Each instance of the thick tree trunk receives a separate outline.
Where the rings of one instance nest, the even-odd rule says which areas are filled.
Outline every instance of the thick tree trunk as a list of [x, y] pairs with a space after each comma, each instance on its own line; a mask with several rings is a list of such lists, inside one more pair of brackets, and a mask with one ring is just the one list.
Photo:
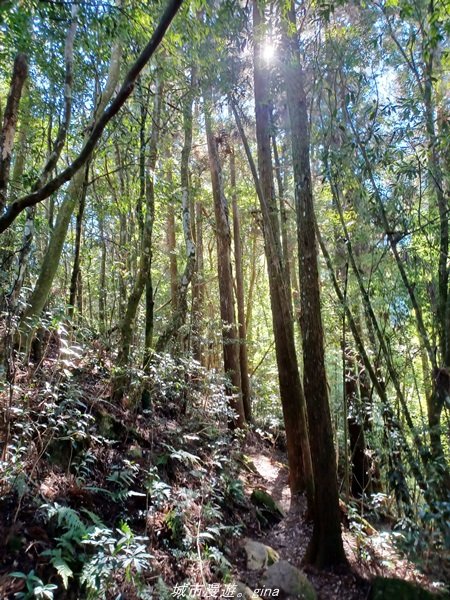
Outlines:
[[233, 221], [233, 230], [234, 250], [236, 274], [236, 292], [238, 321], [240, 362], [241, 384], [242, 396], [246, 421], [249, 422], [252, 420], [251, 409], [250, 384], [248, 364], [247, 339], [245, 317], [244, 292], [244, 280], [242, 260], [242, 253], [239, 210], [237, 201], [236, 178], [236, 170], [234, 148], [231, 148], [230, 159], [230, 179], [232, 203]]
[[236, 108], [233, 104], [233, 109], [255, 182], [263, 219], [263, 231], [268, 272], [270, 296], [281, 402], [286, 432], [289, 467], [289, 479], [292, 503], [296, 504], [299, 493], [306, 489], [310, 513], [312, 509], [313, 486], [305, 402], [300, 378], [295, 345], [293, 319], [290, 300], [290, 290], [285, 279], [285, 271], [283, 265], [278, 210], [274, 194], [270, 136], [270, 74], [263, 62], [261, 52], [262, 48], [261, 31], [264, 19], [255, 0], [253, 6], [254, 50], [254, 87], [259, 176], [256, 170], [240, 119]]
[[320, 298], [320, 288], [315, 230], [315, 219], [310, 168], [308, 118], [304, 87], [296, 31], [295, 11], [292, 6], [287, 16], [289, 33], [284, 34], [286, 60], [284, 73], [291, 133], [297, 223], [301, 312], [300, 321], [303, 344], [304, 388], [308, 412], [309, 437], [313, 467], [315, 495], [314, 500], [314, 528], [307, 555], [308, 561], [320, 567], [347, 563], [343, 545], [341, 531], [337, 477], [332, 425], [328, 398]]
[[238, 333], [237, 335], [233, 298], [233, 280], [231, 266], [231, 233], [229, 224], [227, 200], [224, 193], [221, 168], [218, 145], [213, 130], [211, 115], [211, 93], [205, 93], [205, 123], [213, 197], [215, 218], [220, 305], [220, 313], [223, 326], [222, 333], [224, 371], [228, 381], [227, 391], [230, 407], [235, 414], [230, 420], [230, 427], [243, 427], [245, 423], [245, 413], [242, 399]]

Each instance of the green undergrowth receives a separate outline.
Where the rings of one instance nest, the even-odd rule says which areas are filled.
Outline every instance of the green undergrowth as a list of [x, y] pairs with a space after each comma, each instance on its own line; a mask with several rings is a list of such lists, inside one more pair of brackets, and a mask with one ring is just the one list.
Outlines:
[[[0, 598], [87, 598], [170, 598], [172, 587], [179, 582], [228, 582], [231, 578], [230, 549], [255, 516], [238, 475], [242, 461], [241, 438], [227, 429], [227, 409], [221, 379], [191, 360], [156, 357], [150, 373], [133, 372], [129, 394], [120, 407], [110, 402], [110, 367], [105, 357], [73, 347], [53, 360], [44, 360], [36, 370], [23, 367], [14, 387], [4, 390], [1, 399], [6, 416], [3, 435], [7, 442], [1, 461], [0, 518]], [[140, 401], [143, 391], [150, 400], [148, 409], [144, 410]]]

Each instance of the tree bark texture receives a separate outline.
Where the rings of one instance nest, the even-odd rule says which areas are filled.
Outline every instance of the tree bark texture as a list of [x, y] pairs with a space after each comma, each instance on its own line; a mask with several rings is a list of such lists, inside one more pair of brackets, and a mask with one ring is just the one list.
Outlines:
[[247, 338], [245, 318], [244, 287], [244, 280], [242, 260], [242, 251], [240, 225], [240, 218], [237, 198], [236, 179], [236, 169], [234, 148], [231, 148], [230, 159], [230, 179], [232, 203], [233, 221], [233, 231], [234, 251], [236, 275], [236, 292], [238, 323], [241, 382], [241, 386], [246, 422], [252, 421], [251, 408], [250, 383], [248, 365]]
[[[286, 432], [289, 467], [289, 479], [293, 503], [295, 504], [299, 493], [306, 489], [310, 512], [312, 508], [313, 486], [311, 460], [309, 449], [305, 399], [301, 382], [295, 346], [294, 329], [290, 298], [290, 291], [284, 276], [285, 271], [283, 263], [278, 210], [274, 193], [270, 132], [270, 113], [271, 109], [270, 86], [270, 74], [262, 58], [261, 52], [263, 43], [261, 37], [264, 18], [260, 11], [258, 4], [255, 0], [253, 6], [254, 52], [254, 84], [256, 129], [259, 177], [255, 168], [248, 144], [244, 144], [255, 182], [263, 219], [263, 231], [268, 272], [276, 356], [279, 376], [280, 395]], [[233, 107], [237, 123], [244, 143], [245, 136], [236, 107]]]
[[285, 59], [284, 71], [291, 136], [297, 223], [300, 291], [300, 323], [303, 343], [304, 389], [308, 413], [309, 437], [314, 478], [314, 528], [308, 551], [308, 561], [320, 567], [347, 563], [342, 541], [336, 463], [325, 366], [325, 357], [321, 311], [317, 248], [315, 233], [315, 222], [309, 152], [308, 116], [297, 37], [295, 13], [293, 4], [288, 14], [287, 29], [284, 33]]
[[220, 304], [220, 312], [222, 323], [222, 336], [224, 371], [229, 381], [227, 392], [229, 399], [230, 407], [235, 415], [230, 421], [230, 427], [243, 427], [245, 423], [245, 413], [242, 399], [239, 348], [234, 308], [233, 280], [231, 266], [231, 234], [229, 220], [227, 200], [224, 193], [222, 173], [218, 145], [213, 130], [212, 118], [210, 113], [212, 100], [210, 92], [205, 92], [205, 124], [214, 206], [218, 269]]

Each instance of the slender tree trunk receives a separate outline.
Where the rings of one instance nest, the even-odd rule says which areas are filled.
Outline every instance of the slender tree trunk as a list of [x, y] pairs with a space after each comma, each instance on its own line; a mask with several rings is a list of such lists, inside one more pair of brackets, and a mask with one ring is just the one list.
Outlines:
[[[113, 399], [117, 402], [121, 401], [123, 397], [128, 384], [127, 368], [129, 359], [134, 328], [133, 326], [144, 287], [148, 289], [152, 258], [152, 240], [155, 204], [154, 183], [154, 173], [157, 159], [161, 122], [162, 83], [159, 77], [156, 82], [152, 120], [152, 127], [148, 150], [148, 155], [146, 181], [146, 207], [142, 237], [141, 257], [137, 275], [133, 288], [128, 298], [124, 316], [120, 324], [120, 341], [117, 362], [118, 372], [113, 382]], [[149, 324], [153, 325], [153, 315], [147, 311], [153, 310], [153, 306], [149, 306], [149, 296], [146, 296], [146, 318], [146, 344], [149, 340]], [[153, 303], [153, 291], [150, 299]]]
[[315, 232], [315, 222], [309, 152], [308, 115], [296, 31], [295, 11], [292, 4], [288, 16], [289, 34], [285, 33], [286, 64], [284, 70], [291, 135], [297, 221], [301, 313], [300, 322], [303, 343], [304, 387], [308, 412], [309, 437], [313, 467], [315, 495], [314, 500], [314, 528], [307, 555], [308, 561], [320, 567], [347, 563], [342, 541], [335, 453], [326, 376], [317, 251]]
[[[125, 178], [125, 166], [123, 162], [123, 154], [121, 150], [120, 139], [116, 138], [114, 142], [115, 162], [117, 170], [118, 188], [118, 194], [115, 182], [108, 174], [107, 179], [112, 196], [118, 208], [119, 231], [118, 232], [119, 244], [117, 251], [119, 256], [118, 265], [118, 318], [119, 322], [124, 318], [127, 302], [127, 291], [129, 283], [132, 281], [134, 273], [134, 260], [137, 253], [130, 252], [129, 241], [129, 226], [130, 214], [122, 199], [128, 197], [127, 192]], [[145, 164], [145, 147], [140, 146], [140, 163], [143, 154]], [[142, 192], [144, 202], [145, 200], [145, 184]], [[141, 238], [142, 240], [142, 230], [141, 223], [139, 220]], [[145, 126], [145, 118], [143, 124], [141, 121], [141, 128]]]
[[230, 159], [230, 177], [233, 220], [233, 228], [234, 250], [236, 274], [236, 290], [239, 342], [241, 385], [245, 416], [247, 422], [252, 421], [251, 408], [250, 385], [248, 366], [247, 339], [245, 317], [244, 292], [244, 280], [242, 260], [242, 253], [239, 210], [237, 201], [236, 178], [236, 169], [234, 148], [231, 148]]
[[[450, 367], [450, 305], [449, 282], [449, 216], [448, 211], [449, 199], [444, 190], [444, 180], [439, 151], [439, 141], [436, 134], [435, 121], [435, 108], [433, 98], [433, 86], [435, 51], [432, 47], [425, 63], [425, 79], [423, 89], [423, 95], [425, 110], [426, 129], [428, 136], [428, 166], [431, 182], [435, 192], [439, 215], [439, 221], [440, 233], [439, 237], [438, 294], [437, 320], [439, 328], [440, 352], [444, 367]], [[430, 445], [433, 458], [438, 466], [437, 470], [444, 482], [444, 488], [450, 489], [450, 474], [442, 444], [442, 438], [441, 416], [443, 408], [450, 395], [450, 378], [442, 385], [442, 379], [446, 377], [445, 370], [439, 370], [436, 365], [433, 371], [434, 392], [427, 396], [427, 402]], [[434, 16], [435, 4], [432, 0], [428, 5], [428, 16], [430, 24]]]
[[170, 288], [171, 292], [171, 300], [172, 314], [175, 314], [177, 309], [178, 270], [177, 264], [176, 245], [175, 218], [174, 202], [170, 199], [168, 203], [167, 214], [167, 235], [166, 240], [169, 257]]
[[[155, 197], [154, 188], [156, 163], [160, 136], [162, 105], [163, 89], [162, 82], [157, 79], [152, 119], [152, 132], [149, 144], [149, 154], [147, 166], [147, 173], [145, 182], [146, 204], [146, 222], [143, 235], [146, 240], [143, 250], [147, 255], [146, 263], [145, 267], [146, 271], [145, 294], [145, 326], [143, 367], [147, 370], [149, 365], [153, 346], [154, 318], [154, 296], [152, 266], [153, 255], [152, 242], [153, 229], [155, 210]], [[145, 396], [142, 400], [145, 408], [148, 399]], [[142, 151], [145, 152], [145, 145]]]
[[14, 164], [11, 179], [11, 188], [9, 195], [14, 198], [18, 197], [23, 184], [22, 177], [24, 172], [27, 155], [27, 142], [30, 132], [31, 102], [29, 92], [29, 79], [27, 78], [24, 82], [22, 91], [21, 108], [20, 125], [18, 134], [17, 147], [15, 151]]
[[166, 157], [167, 167], [167, 183], [171, 191], [167, 206], [167, 219], [166, 242], [167, 250], [169, 257], [170, 291], [172, 316], [174, 316], [177, 310], [178, 271], [176, 248], [175, 204], [172, 192], [173, 186], [173, 177], [171, 155], [170, 157], [171, 151], [169, 150]]
[[[366, 165], [368, 176], [372, 186], [382, 222], [393, 255], [403, 283], [408, 294], [415, 314], [417, 327], [421, 341], [433, 369], [433, 392], [427, 401], [431, 453], [433, 457], [433, 464], [439, 480], [436, 487], [441, 497], [446, 498], [450, 484], [450, 473], [447, 460], [443, 450], [441, 437], [442, 431], [440, 422], [442, 411], [450, 389], [450, 380], [446, 369], [438, 368], [435, 354], [432, 349], [432, 345], [424, 322], [422, 310], [416, 294], [415, 287], [410, 281], [398, 249], [389, 222], [385, 207], [378, 188], [367, 152], [347, 110], [347, 117], [358, 147]], [[408, 414], [408, 406], [402, 402], [402, 406], [406, 417]], [[426, 452], [421, 452], [422, 462], [428, 458]], [[401, 401], [403, 394], [396, 389]], [[413, 424], [407, 416], [411, 428]]]
[[247, 310], [245, 319], [246, 331], [251, 333], [252, 329], [253, 303], [254, 291], [256, 282], [257, 270], [256, 266], [257, 252], [257, 233], [258, 229], [256, 223], [252, 224], [251, 247], [251, 255], [250, 278], [248, 287], [247, 304]]
[[346, 246], [351, 266], [360, 290], [364, 308], [375, 334], [380, 347], [381, 353], [384, 359], [398, 398], [403, 410], [403, 414], [410, 430], [413, 435], [423, 461], [425, 466], [427, 462], [427, 453], [420, 438], [415, 430], [414, 424], [410, 414], [406, 399], [400, 384], [384, 334], [373, 309], [369, 294], [363, 283], [360, 269], [356, 261], [350, 236], [345, 222], [342, 205], [340, 199], [339, 192], [333, 180], [330, 181], [336, 207], [338, 211], [346, 242]]
[[231, 233], [229, 223], [227, 200], [224, 193], [221, 168], [218, 145], [214, 135], [211, 114], [211, 93], [205, 93], [205, 123], [214, 206], [216, 234], [220, 304], [220, 313], [223, 326], [222, 333], [224, 372], [229, 381], [227, 388], [227, 395], [229, 399], [230, 407], [236, 415], [230, 420], [230, 427], [243, 427], [245, 423], [245, 413], [242, 398], [239, 348], [234, 309], [233, 295], [233, 280], [231, 266]]
[[196, 84], [196, 72], [194, 67], [191, 72], [190, 92], [186, 98], [183, 114], [184, 142], [182, 152], [180, 170], [182, 209], [182, 224], [186, 250], [186, 263], [175, 293], [176, 303], [176, 309], [170, 322], [158, 340], [156, 348], [157, 352], [162, 352], [175, 337], [186, 321], [188, 308], [187, 297], [188, 289], [194, 274], [196, 258], [196, 250], [192, 235], [191, 216], [190, 184], [189, 177], [189, 163], [192, 146], [193, 124], [193, 108], [194, 92]]
[[81, 276], [81, 246], [84, 212], [86, 201], [87, 187], [88, 169], [80, 198], [79, 207], [76, 220], [76, 230], [74, 254], [74, 259], [71, 277], [69, 297], [68, 303], [69, 305], [68, 311], [69, 319], [72, 320], [80, 286]]
[[286, 281], [291, 289], [291, 266], [289, 256], [289, 246], [288, 223], [288, 219], [287, 214], [281, 163], [279, 155], [276, 137], [274, 129], [275, 125], [273, 122], [273, 114], [271, 114], [272, 142], [273, 155], [277, 185], [280, 216], [280, 227], [282, 247]]
[[203, 223], [202, 204], [198, 200], [195, 204], [196, 259], [193, 288], [192, 311], [193, 343], [193, 356], [200, 364], [204, 364], [202, 336], [202, 325], [203, 316], [205, 288], [204, 277], [204, 255], [203, 232]]
[[101, 247], [99, 282], [98, 310], [99, 320], [99, 328], [101, 334], [105, 334], [106, 330], [106, 258], [107, 252], [105, 234], [105, 227], [103, 217], [99, 216], [100, 241]]
[[[428, 487], [419, 465], [405, 438], [402, 430], [394, 419], [391, 406], [386, 391], [386, 382], [382, 380], [369, 358], [362, 338], [355, 319], [349, 305], [344, 296], [337, 280], [329, 253], [316, 225], [316, 234], [324, 258], [327, 265], [330, 277], [337, 296], [346, 314], [348, 323], [354, 339], [358, 352], [365, 367], [367, 373], [383, 405], [383, 413], [392, 433], [392, 441], [395, 442], [396, 454], [400, 448], [404, 451], [411, 470], [420, 488], [423, 492], [428, 502], [433, 502], [428, 492]], [[407, 485], [401, 465], [398, 465], [396, 476], [399, 484], [402, 488], [407, 489]]]

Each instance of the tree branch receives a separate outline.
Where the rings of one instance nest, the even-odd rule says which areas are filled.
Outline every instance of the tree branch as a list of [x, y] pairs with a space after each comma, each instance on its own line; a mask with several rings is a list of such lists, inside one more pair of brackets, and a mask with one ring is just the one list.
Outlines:
[[160, 44], [171, 22], [182, 4], [183, 0], [170, 0], [168, 5], [151, 39], [128, 72], [122, 85], [115, 98], [103, 113], [94, 127], [77, 158], [57, 176], [41, 188], [13, 202], [0, 218], [0, 233], [4, 232], [14, 221], [17, 216], [28, 206], [32, 206], [47, 198], [64, 184], [70, 180], [73, 176], [88, 160], [108, 123], [119, 111], [133, 91], [136, 80], [139, 74], [148, 62]]

